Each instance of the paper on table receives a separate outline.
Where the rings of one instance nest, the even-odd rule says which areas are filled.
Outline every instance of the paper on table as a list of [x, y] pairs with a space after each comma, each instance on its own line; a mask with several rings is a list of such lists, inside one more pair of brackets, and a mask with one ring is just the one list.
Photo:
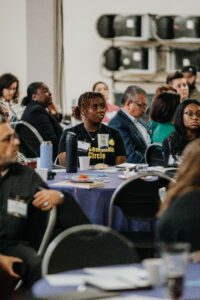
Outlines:
[[84, 271], [90, 274], [106, 276], [107, 275], [114, 275], [119, 274], [131, 279], [135, 277], [136, 278], [146, 279], [148, 278], [148, 274], [146, 270], [131, 266], [125, 266], [120, 267], [108, 267], [90, 268], [85, 268]]
[[[130, 296], [123, 296], [123, 298], [121, 297], [112, 297], [112, 300], [120, 300], [124, 299], [137, 300], [161, 300], [161, 299], [163, 300], [163, 298], [159, 298], [155, 297], [157, 298], [153, 297], [143, 296], [135, 295], [137, 296], [132, 295]], [[104, 298], [100, 300], [105, 300], [109, 299], [110, 300], [109, 298]]]
[[50, 285], [55, 286], [71, 286], [75, 285], [75, 286], [79, 285], [84, 284], [84, 283], [88, 277], [92, 276], [91, 275], [87, 275], [83, 274], [84, 275], [76, 274], [58, 274], [54, 275], [47, 275], [45, 278]]
[[55, 186], [59, 187], [59, 186], [63, 187], [68, 186], [81, 188], [88, 189], [103, 187], [104, 186], [104, 182], [102, 181], [94, 181], [90, 183], [85, 182], [79, 183], [68, 181], [60, 181], [62, 182], [58, 182], [51, 184], [51, 186]]
[[132, 168], [136, 167], [136, 164], [132, 163], [124, 163], [116, 165], [117, 168]]

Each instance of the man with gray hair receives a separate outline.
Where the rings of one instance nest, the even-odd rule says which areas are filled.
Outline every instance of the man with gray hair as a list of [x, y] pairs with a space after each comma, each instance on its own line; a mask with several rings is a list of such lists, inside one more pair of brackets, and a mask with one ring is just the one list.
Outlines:
[[127, 88], [122, 97], [121, 101], [122, 107], [112, 119], [109, 123], [109, 126], [119, 131], [123, 139], [126, 151], [127, 162], [132, 163], [144, 163], [144, 154], [147, 147], [150, 142], [150, 137], [148, 127], [143, 120], [140, 119], [144, 114], [147, 109], [147, 94], [142, 88], [132, 85]]

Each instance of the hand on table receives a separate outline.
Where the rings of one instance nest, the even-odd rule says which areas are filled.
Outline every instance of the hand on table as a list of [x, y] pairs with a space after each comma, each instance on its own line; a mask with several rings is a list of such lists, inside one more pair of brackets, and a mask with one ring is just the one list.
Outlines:
[[47, 211], [51, 209], [54, 206], [62, 204], [64, 198], [62, 193], [58, 191], [54, 190], [42, 189], [44, 190], [39, 191], [34, 195], [34, 199], [32, 203], [35, 207], [40, 209], [43, 211]]

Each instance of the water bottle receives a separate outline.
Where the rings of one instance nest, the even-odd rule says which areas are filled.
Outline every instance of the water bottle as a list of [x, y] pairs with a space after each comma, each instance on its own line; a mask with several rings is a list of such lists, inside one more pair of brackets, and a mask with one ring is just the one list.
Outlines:
[[66, 172], [70, 173], [74, 173], [77, 172], [78, 158], [78, 151], [77, 140], [77, 136], [76, 134], [72, 132], [68, 132], [67, 134], [66, 141]]
[[49, 172], [52, 170], [52, 162], [53, 158], [52, 151], [52, 145], [51, 141], [43, 141], [40, 146], [40, 168], [47, 168]]

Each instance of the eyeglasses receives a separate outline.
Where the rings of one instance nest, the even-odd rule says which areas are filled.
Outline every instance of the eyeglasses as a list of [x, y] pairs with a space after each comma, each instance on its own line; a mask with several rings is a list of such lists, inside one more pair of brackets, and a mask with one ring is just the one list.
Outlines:
[[199, 110], [195, 112], [194, 112], [190, 110], [183, 113], [187, 115], [191, 118], [193, 118], [195, 116], [198, 118], [200, 118], [200, 110]]
[[147, 104], [140, 104], [136, 102], [132, 102], [134, 103], [142, 110], [146, 112], [148, 108]]
[[13, 132], [15, 133], [9, 134], [2, 139], [1, 138], [0, 142], [7, 143], [8, 143], [14, 140], [15, 139], [19, 139], [18, 135], [16, 134], [18, 133]]

